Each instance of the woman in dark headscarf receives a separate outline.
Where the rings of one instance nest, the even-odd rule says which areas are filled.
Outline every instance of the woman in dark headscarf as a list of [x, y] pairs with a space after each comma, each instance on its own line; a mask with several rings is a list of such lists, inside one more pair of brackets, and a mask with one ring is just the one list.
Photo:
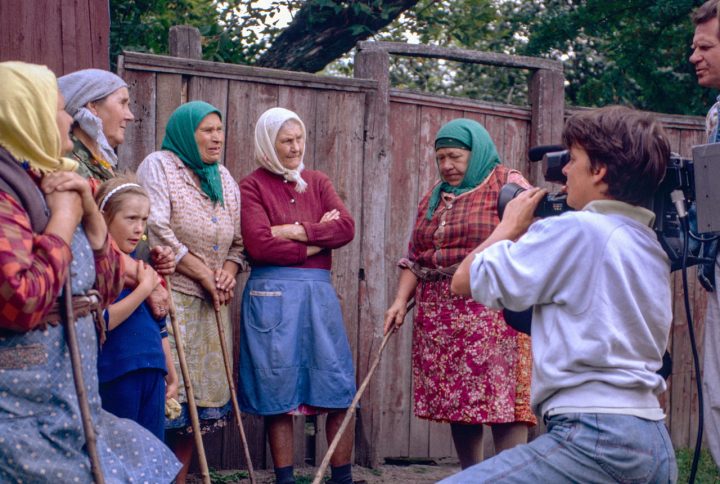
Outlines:
[[75, 172], [77, 163], [60, 155], [73, 147], [68, 135], [72, 119], [63, 109], [64, 101], [58, 90], [55, 76], [46, 67], [16, 62], [0, 63], [0, 168], [0, 287], [0, 384], [0, 482], [92, 482], [92, 478], [66, 337], [60, 293], [69, 273], [72, 284], [72, 302], [84, 383], [92, 422], [96, 432], [100, 468], [108, 482], [171, 482], [180, 466], [169, 450], [149, 432], [130, 420], [120, 419], [102, 410], [98, 391], [97, 364], [98, 338], [92, 312], [98, 312], [118, 295], [122, 285], [119, 252], [110, 242], [102, 215], [93, 205], [89, 184]]
[[436, 159], [440, 180], [421, 201], [407, 257], [400, 261], [401, 271], [396, 298], [385, 314], [385, 332], [402, 325], [409, 300], [415, 297], [417, 305], [413, 337], [414, 411], [419, 418], [450, 423], [454, 442], [462, 467], [466, 468], [482, 460], [482, 424], [489, 425], [493, 431], [496, 453], [527, 441], [527, 427], [536, 423], [529, 405], [531, 360], [529, 338], [506, 325], [501, 312], [487, 308], [471, 299], [450, 294], [450, 283], [454, 270], [467, 254], [489, 236], [497, 223], [497, 199], [500, 188], [511, 181], [529, 187], [521, 174], [502, 165], [494, 143], [483, 126], [470, 119], [455, 119], [438, 130], [435, 142]]
[[[244, 266], [242, 239], [240, 233], [240, 195], [238, 186], [226, 168], [218, 163], [223, 153], [224, 135], [220, 111], [209, 103], [194, 101], [182, 105], [173, 112], [167, 124], [162, 150], [148, 155], [137, 170], [138, 178], [150, 195], [151, 213], [147, 223], [151, 245], [161, 244], [172, 247], [176, 256], [176, 273], [171, 277], [172, 291], [192, 384], [204, 434], [225, 425], [230, 413], [230, 394], [222, 361], [221, 347], [214, 312], [220, 311], [228, 348], [232, 348], [232, 331], [229, 318], [228, 304], [233, 296], [238, 271]], [[184, 465], [177, 482], [184, 482], [194, 448], [184, 388], [180, 388], [179, 397], [183, 407], [181, 416], [167, 423], [166, 440]], [[175, 349], [175, 335], [170, 331], [170, 344], [173, 349], [176, 369], [180, 372]]]

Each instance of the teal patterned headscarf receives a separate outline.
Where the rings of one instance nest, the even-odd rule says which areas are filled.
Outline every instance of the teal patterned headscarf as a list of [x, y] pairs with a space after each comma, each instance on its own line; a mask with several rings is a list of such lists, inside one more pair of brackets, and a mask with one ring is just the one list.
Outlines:
[[461, 183], [457, 187], [443, 181], [435, 187], [430, 198], [426, 218], [430, 220], [439, 203], [442, 192], [452, 193], [458, 195], [473, 189], [483, 182], [487, 177], [500, 162], [499, 156], [495, 145], [486, 129], [479, 123], [473, 120], [461, 118], [451, 121], [441, 127], [436, 136], [435, 145], [436, 149], [452, 147], [467, 149], [471, 152], [466, 173]]
[[218, 163], [207, 164], [202, 161], [195, 138], [195, 131], [205, 117], [215, 112], [222, 120], [221, 112], [211, 104], [201, 101], [192, 101], [182, 105], [173, 112], [168, 121], [165, 136], [162, 143], [162, 149], [172, 151], [199, 177], [202, 191], [208, 196], [213, 203], [224, 205], [222, 183]]

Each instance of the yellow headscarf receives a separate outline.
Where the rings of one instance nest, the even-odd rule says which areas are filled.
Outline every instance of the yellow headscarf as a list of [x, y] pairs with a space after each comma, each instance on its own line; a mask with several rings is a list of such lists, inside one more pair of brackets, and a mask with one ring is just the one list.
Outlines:
[[7, 149], [18, 161], [26, 161], [34, 168], [44, 173], [58, 171], [74, 171], [78, 165], [76, 161], [61, 157], [62, 142], [56, 119], [58, 95], [56, 76], [44, 66], [19, 62], [1, 62], [0, 70], [0, 145]]

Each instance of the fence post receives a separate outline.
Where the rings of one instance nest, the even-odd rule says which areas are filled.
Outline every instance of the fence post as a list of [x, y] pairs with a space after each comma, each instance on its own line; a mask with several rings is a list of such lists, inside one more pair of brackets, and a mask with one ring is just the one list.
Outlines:
[[[381, 50], [364, 50], [359, 48], [355, 59], [354, 74], [356, 78], [372, 79], [378, 81], [377, 90], [366, 96], [365, 137], [363, 172], [362, 232], [358, 316], [359, 336], [358, 340], [357, 379], [361, 382], [368, 372], [370, 363], [378, 350], [382, 339], [382, 328], [387, 292], [385, 254], [386, 204], [379, 201], [387, 199], [390, 162], [388, 141], [389, 95], [389, 53]], [[365, 466], [376, 467], [378, 463], [379, 447], [382, 437], [381, 426], [383, 402], [383, 382], [385, 378], [385, 366], [381, 365], [369, 387], [358, 414], [356, 429], [356, 462]]]
[[169, 30], [169, 51], [171, 56], [192, 59], [202, 59], [201, 35], [199, 30], [195, 27], [187, 25], [180, 25], [178, 26], [172, 26]]
[[[531, 107], [530, 147], [546, 144], [560, 144], [564, 120], [564, 72], [545, 69], [539, 69], [534, 72], [530, 80], [530, 87], [529, 100]], [[530, 182], [536, 185], [543, 183], [540, 163], [533, 163], [530, 167]]]

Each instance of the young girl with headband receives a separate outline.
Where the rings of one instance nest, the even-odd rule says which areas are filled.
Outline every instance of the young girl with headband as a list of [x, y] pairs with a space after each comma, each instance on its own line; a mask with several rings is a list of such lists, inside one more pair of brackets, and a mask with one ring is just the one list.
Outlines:
[[[164, 315], [159, 321], [153, 317], [145, 300], [161, 281], [156, 272], [139, 259], [136, 276], [138, 283], [134, 289], [124, 288], [117, 300], [104, 312], [108, 337], [98, 358], [98, 370], [103, 408], [118, 416], [134, 420], [155, 434], [159, 439], [164, 440], [164, 424], [166, 400], [177, 397], [178, 380], [169, 346]], [[119, 176], [100, 185], [96, 194], [96, 200], [107, 224], [111, 236], [121, 250], [134, 258], [137, 245], [143, 238], [150, 209], [150, 203], [146, 191], [129, 176]], [[162, 312], [167, 315], [167, 308]]]

